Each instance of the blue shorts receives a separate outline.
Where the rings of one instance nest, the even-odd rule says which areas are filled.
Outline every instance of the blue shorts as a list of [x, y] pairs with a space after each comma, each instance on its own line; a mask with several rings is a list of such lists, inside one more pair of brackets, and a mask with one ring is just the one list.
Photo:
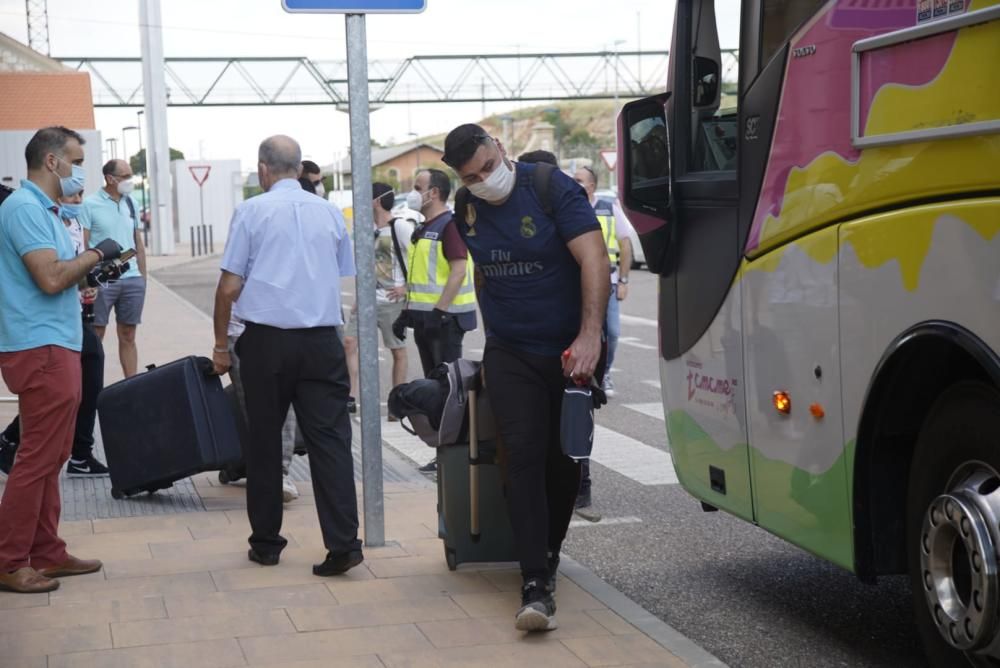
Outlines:
[[114, 308], [117, 323], [124, 325], [140, 325], [146, 290], [146, 279], [142, 276], [136, 276], [122, 279], [100, 288], [95, 304], [95, 315], [94, 326], [103, 327], [108, 326], [111, 309]]

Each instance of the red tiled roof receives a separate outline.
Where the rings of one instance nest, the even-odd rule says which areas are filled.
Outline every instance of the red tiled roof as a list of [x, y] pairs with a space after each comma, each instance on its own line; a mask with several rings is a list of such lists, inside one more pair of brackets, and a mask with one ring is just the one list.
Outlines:
[[54, 125], [62, 125], [76, 130], [85, 129], [95, 129], [95, 123], [89, 74], [81, 72], [0, 72], [0, 130], [31, 130]]

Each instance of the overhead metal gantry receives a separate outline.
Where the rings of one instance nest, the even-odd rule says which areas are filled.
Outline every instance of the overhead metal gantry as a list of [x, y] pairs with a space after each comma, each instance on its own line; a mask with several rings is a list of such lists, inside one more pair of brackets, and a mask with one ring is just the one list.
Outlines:
[[[432, 55], [414, 56], [401, 61], [375, 60], [368, 63], [373, 105], [457, 102], [539, 101], [570, 99], [599, 99], [643, 97], [663, 90], [667, 75], [668, 51], [602, 51], [548, 54]], [[316, 61], [302, 57], [236, 57], [228, 58], [165, 58], [168, 106], [230, 106], [347, 104], [346, 61]], [[140, 58], [59, 58], [64, 65], [91, 73], [94, 104], [99, 107], [141, 107], [143, 98]], [[734, 79], [738, 68], [738, 53], [728, 49], [723, 55], [723, 80]]]

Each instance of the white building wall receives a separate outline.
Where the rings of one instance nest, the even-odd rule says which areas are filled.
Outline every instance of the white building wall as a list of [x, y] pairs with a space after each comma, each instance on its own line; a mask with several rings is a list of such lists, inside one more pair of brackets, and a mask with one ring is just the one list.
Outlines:
[[[20, 181], [28, 176], [24, 152], [27, 144], [34, 135], [36, 130], [0, 130], [0, 183], [16, 189], [20, 185]], [[84, 195], [92, 194], [102, 187], [104, 182], [102, 171], [103, 161], [101, 132], [94, 130], [82, 130], [78, 132], [85, 138], [84, 150], [85, 154], [84, 165], [86, 172], [86, 182]]]
[[173, 203], [175, 239], [181, 243], [190, 243], [192, 229], [202, 224], [202, 213], [199, 187], [188, 167], [211, 166], [209, 175], [203, 186], [204, 208], [204, 224], [212, 228], [212, 235], [216, 252], [220, 252], [228, 234], [229, 225], [234, 209], [243, 199], [243, 179], [239, 160], [176, 160], [171, 163], [171, 172], [173, 183]]

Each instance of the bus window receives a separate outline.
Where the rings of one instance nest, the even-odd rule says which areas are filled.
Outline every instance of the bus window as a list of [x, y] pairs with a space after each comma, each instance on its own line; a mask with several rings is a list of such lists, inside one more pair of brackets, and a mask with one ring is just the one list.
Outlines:
[[692, 123], [689, 146], [688, 172], [735, 171], [737, 164], [738, 82], [739, 66], [738, 59], [731, 51], [739, 47], [741, 0], [704, 0], [696, 4], [693, 15], [692, 36], [694, 51], [691, 66], [691, 89], [690, 98]]

